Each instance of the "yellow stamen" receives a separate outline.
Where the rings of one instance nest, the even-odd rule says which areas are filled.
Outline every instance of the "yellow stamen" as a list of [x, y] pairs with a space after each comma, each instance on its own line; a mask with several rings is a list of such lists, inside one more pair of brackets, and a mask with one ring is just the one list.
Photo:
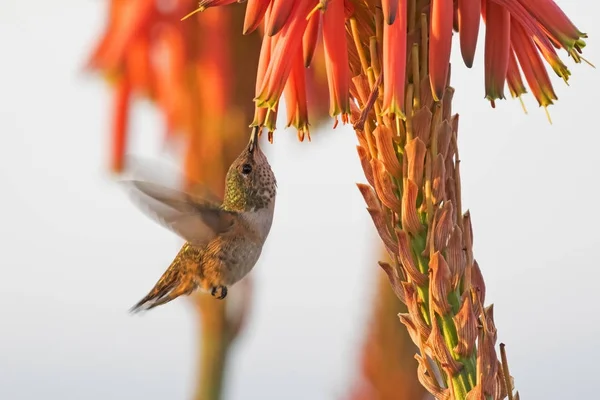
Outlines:
[[528, 112], [525, 105], [521, 95], [519, 95], [518, 98], [521, 104], [523, 110], [525, 114], [528, 114]]
[[306, 18], [306, 20], [308, 20], [312, 17], [315, 12], [323, 10], [323, 12], [326, 8], [328, 0], [323, 0], [325, 1], [320, 1], [318, 5], [313, 8], [309, 13]]
[[181, 19], [180, 21], [183, 21], [187, 19], [193, 15], [199, 12], [201, 12], [205, 10], [205, 7], [200, 7], [195, 10], [191, 12], [182, 18]]
[[547, 106], [544, 106], [544, 109], [548, 120], [550, 124], [552, 124], [552, 120], [548, 109]]
[[589, 65], [594, 68], [596, 68], [595, 65], [585, 58], [580, 55], [579, 54], [579, 58]]

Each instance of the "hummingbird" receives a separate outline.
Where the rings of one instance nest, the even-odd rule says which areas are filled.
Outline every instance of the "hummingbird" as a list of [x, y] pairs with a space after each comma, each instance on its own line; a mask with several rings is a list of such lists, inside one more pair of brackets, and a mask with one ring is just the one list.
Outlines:
[[227, 297], [228, 288], [243, 278], [252, 270], [259, 258], [273, 221], [277, 183], [269, 163], [258, 142], [259, 128], [255, 127], [252, 131], [249, 143], [229, 168], [225, 181], [225, 194], [222, 203], [207, 189], [202, 190], [200, 195], [172, 189], [156, 183], [135, 179], [124, 181], [135, 204], [152, 219], [175, 233], [186, 241], [168, 268], [147, 295], [131, 308], [132, 312], [147, 310], [165, 304], [182, 295], [189, 295], [197, 289], [209, 293], [218, 300]]

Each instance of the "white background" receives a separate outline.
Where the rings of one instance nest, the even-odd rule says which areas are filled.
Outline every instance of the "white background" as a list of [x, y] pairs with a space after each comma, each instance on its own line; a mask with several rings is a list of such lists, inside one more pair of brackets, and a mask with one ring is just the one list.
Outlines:
[[[181, 242], [136, 211], [107, 175], [110, 91], [100, 79], [81, 74], [81, 66], [95, 38], [100, 34], [106, 9], [102, 1], [81, 0], [43, 1], [2, 0], [0, 7], [0, 211], [0, 399], [188, 399], [193, 389], [196, 323], [189, 302], [181, 299], [136, 318], [126, 310], [146, 293], [173, 258]], [[598, 209], [599, 77], [597, 70], [568, 61], [573, 73], [570, 89], [555, 79], [559, 103], [550, 108], [554, 124], [550, 126], [532, 96], [525, 98], [530, 114], [524, 115], [517, 100], [501, 101], [493, 111], [483, 98], [483, 42], [480, 38], [477, 63], [471, 71], [462, 66], [458, 50], [454, 53], [453, 84], [457, 89], [453, 108], [461, 114], [459, 139], [462, 162], [464, 207], [472, 210], [476, 254], [488, 286], [488, 302], [494, 302], [500, 341], [507, 343], [512, 373], [524, 399], [581, 399], [597, 395], [600, 324], [598, 303], [600, 220]], [[226, 399], [338, 400], [348, 389], [364, 327], [376, 271], [376, 236], [354, 182], [364, 182], [355, 151], [356, 140], [350, 128], [328, 129], [315, 132], [313, 143], [297, 143], [293, 130], [279, 132], [268, 153], [280, 185], [275, 222], [262, 259], [253, 272], [256, 287], [250, 323], [232, 353]], [[157, 156], [160, 149], [161, 123], [149, 105], [137, 106], [130, 144], [136, 153]], [[591, 39], [584, 55], [593, 62], [600, 62], [597, 2], [561, 1], [560, 5]]]

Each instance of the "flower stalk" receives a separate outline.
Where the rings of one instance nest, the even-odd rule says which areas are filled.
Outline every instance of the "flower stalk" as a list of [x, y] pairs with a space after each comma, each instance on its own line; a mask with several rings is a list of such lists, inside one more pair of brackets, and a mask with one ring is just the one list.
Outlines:
[[[496, 336], [492, 308], [483, 308], [485, 292], [481, 271], [472, 255], [472, 232], [470, 215], [462, 212], [459, 160], [457, 142], [459, 116], [452, 113], [451, 105], [454, 89], [449, 84], [449, 61], [442, 55], [432, 60], [431, 47], [427, 54], [421, 47], [423, 43], [432, 43], [428, 35], [436, 30], [427, 30], [428, 14], [418, 14], [409, 25], [415, 27], [407, 44], [406, 86], [402, 94], [405, 105], [402, 118], [387, 116], [380, 120], [369, 110], [386, 102], [385, 95], [373, 98], [379, 87], [368, 79], [369, 71], [375, 69], [375, 60], [360, 60], [361, 75], [353, 79], [356, 99], [362, 111], [358, 118], [353, 118], [359, 143], [358, 152], [369, 185], [358, 184], [374, 223], [390, 255], [392, 263], [381, 263], [397, 296], [407, 305], [408, 312], [398, 315], [421, 352], [416, 357], [419, 364], [418, 377], [422, 385], [438, 399], [503, 399], [507, 394], [504, 372], [495, 350]], [[384, 60], [383, 92], [396, 84], [387, 76]], [[448, 71], [444, 80], [431, 79], [429, 71], [438, 74], [437, 70]], [[371, 40], [354, 40], [355, 45], [372, 48]], [[383, 52], [390, 45], [383, 25]], [[414, 9], [416, 2], [399, 6]], [[360, 85], [369, 84], [369, 92]], [[357, 54], [367, 53], [359, 48]], [[397, 17], [394, 23], [403, 24]], [[437, 69], [430, 69], [433, 62]]]

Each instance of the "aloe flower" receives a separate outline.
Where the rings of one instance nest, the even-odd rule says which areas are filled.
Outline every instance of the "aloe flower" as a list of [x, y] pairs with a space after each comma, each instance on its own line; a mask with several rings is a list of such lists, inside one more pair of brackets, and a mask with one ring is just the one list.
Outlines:
[[485, 285], [482, 271], [474, 257], [472, 220], [469, 212], [463, 212], [458, 141], [459, 115], [451, 113], [454, 88], [449, 86], [453, 30], [458, 32], [461, 54], [467, 67], [472, 68], [482, 18], [485, 25], [484, 56], [484, 94], [491, 104], [505, 98], [504, 89], [507, 85], [512, 97], [519, 97], [529, 89], [542, 108], [552, 104], [557, 99], [545, 65], [566, 82], [571, 74], [558, 54], [563, 51], [576, 62], [581, 62], [585, 36], [566, 16], [552, 0], [380, 0], [275, 0], [248, 3], [244, 33], [261, 21], [265, 33], [257, 78], [256, 115], [264, 115], [263, 120], [255, 118], [255, 124], [267, 126], [269, 116], [275, 111], [284, 91], [288, 102], [288, 120], [303, 128], [300, 105], [304, 105], [299, 76], [301, 58], [305, 67], [310, 66], [316, 42], [322, 41], [325, 56], [331, 116], [344, 122], [352, 121], [358, 140], [357, 150], [368, 184], [357, 184], [391, 261], [379, 263], [388, 276], [393, 292], [408, 308], [399, 317], [419, 350], [417, 375], [422, 385], [438, 399], [517, 399], [502, 346], [502, 363], [498, 358], [496, 348], [497, 335], [492, 306], [485, 306]]

